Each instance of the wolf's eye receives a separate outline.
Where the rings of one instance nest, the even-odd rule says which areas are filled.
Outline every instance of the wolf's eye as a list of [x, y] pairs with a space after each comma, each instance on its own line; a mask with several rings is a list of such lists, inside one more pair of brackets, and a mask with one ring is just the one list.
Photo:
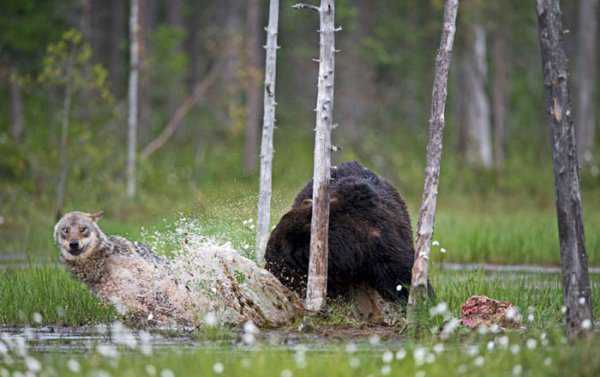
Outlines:
[[79, 228], [80, 233], [85, 234], [89, 233], [88, 232], [88, 227], [84, 226], [83, 226]]
[[69, 229], [68, 227], [64, 227], [62, 230], [62, 233], [66, 235], [69, 233]]

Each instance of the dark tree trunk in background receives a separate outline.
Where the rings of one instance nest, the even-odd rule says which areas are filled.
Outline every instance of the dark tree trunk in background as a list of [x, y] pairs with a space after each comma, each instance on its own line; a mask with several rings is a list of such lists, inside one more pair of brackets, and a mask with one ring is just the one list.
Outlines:
[[[175, 29], [180, 32], [185, 32], [183, 13], [183, 0], [169, 0], [167, 3], [167, 20], [170, 27]], [[167, 111], [170, 115], [176, 110], [183, 97], [184, 85], [183, 80], [176, 78], [170, 81], [170, 91], [168, 99]], [[174, 51], [175, 54], [181, 54], [183, 51], [183, 39], [176, 44]]]
[[471, 26], [471, 38], [468, 43], [468, 47], [469, 51], [466, 57], [466, 91], [465, 95], [467, 98], [466, 118], [467, 136], [467, 158], [472, 163], [487, 169], [491, 168], [493, 164], [492, 152], [490, 108], [488, 96], [485, 90], [485, 84], [488, 71], [486, 57], [486, 31], [479, 23]]
[[577, 130], [576, 129], [578, 153], [580, 166], [589, 165], [593, 160], [596, 120], [596, 104], [594, 95], [596, 82], [597, 58], [596, 54], [597, 34], [598, 0], [579, 0], [579, 8], [577, 42], [576, 78], [577, 92], [576, 122]]
[[68, 82], [65, 89], [65, 93], [63, 101], [62, 120], [59, 153], [59, 177], [56, 192], [56, 199], [55, 216], [58, 220], [63, 215], [69, 167], [68, 144], [69, 139], [70, 121], [72, 94], [72, 88], [70, 82]]
[[111, 0], [111, 12], [109, 36], [109, 61], [108, 65], [109, 77], [112, 89], [118, 96], [123, 93], [124, 88], [123, 81], [124, 66], [126, 68], [126, 62], [124, 52], [126, 33], [126, 24], [125, 19], [126, 9], [125, 7], [126, 3], [121, 0]]
[[186, 49], [189, 57], [188, 74], [187, 80], [188, 84], [188, 90], [192, 90], [196, 83], [200, 77], [200, 65], [201, 61], [200, 54], [200, 35], [198, 21], [201, 17], [204, 8], [200, 2], [196, 1], [189, 4], [190, 12], [186, 20]]
[[562, 38], [563, 33], [559, 0], [537, 0], [538, 29], [543, 68], [544, 85], [546, 92], [546, 108], [552, 139], [552, 149], [556, 196], [556, 202], [560, 247], [564, 302], [567, 309], [566, 314], [567, 333], [571, 338], [591, 330], [592, 312], [591, 294], [585, 245], [580, 186], [575, 136], [568, 86], [568, 62]]
[[151, 137], [152, 123], [152, 100], [151, 96], [152, 88], [152, 84], [150, 74], [150, 67], [148, 63], [152, 46], [151, 45], [151, 36], [155, 26], [156, 0], [139, 0], [139, 57], [140, 61], [139, 68], [139, 78], [138, 107], [139, 111], [138, 118], [138, 137], [140, 141], [147, 140]]
[[246, 87], [246, 120], [245, 133], [244, 156], [244, 171], [247, 176], [255, 170], [257, 159], [258, 138], [260, 114], [260, 83], [263, 76], [260, 59], [261, 49], [259, 40], [262, 34], [260, 0], [248, 0], [246, 4], [247, 8], [246, 27], [246, 53], [247, 59], [246, 70], [247, 74]]
[[223, 76], [224, 101], [227, 105], [226, 112], [226, 120], [231, 126], [238, 127], [243, 125], [239, 124], [240, 119], [239, 114], [241, 113], [242, 75], [241, 54], [243, 47], [242, 14], [244, 2], [237, 0], [226, 0], [227, 12], [225, 16], [225, 39], [224, 44], [225, 54]]
[[20, 143], [23, 139], [25, 127], [24, 123], [24, 113], [22, 91], [16, 70], [11, 70], [9, 79], [10, 91], [10, 132], [11, 136], [15, 142]]
[[497, 167], [502, 168], [506, 155], [506, 126], [508, 79], [508, 52], [506, 46], [506, 37], [503, 30], [497, 30], [494, 34], [494, 39], [492, 55], [492, 59], [494, 66], [492, 88], [492, 110], [494, 134], [494, 160]]
[[373, 68], [365, 54], [364, 47], [364, 42], [372, 29], [374, 17], [374, 5], [368, 0], [352, 0], [352, 4], [356, 10], [356, 18], [353, 26], [346, 29], [346, 32], [340, 35], [340, 46], [344, 60], [339, 64], [338, 87], [338, 105], [336, 113], [336, 117], [342, 127], [341, 135], [345, 137], [355, 149], [360, 149], [363, 133], [368, 124], [368, 119], [376, 93]]
[[415, 260], [412, 270], [411, 286], [407, 311], [409, 322], [415, 323], [418, 313], [417, 306], [422, 304], [428, 296], [428, 276], [429, 256], [431, 248], [431, 242], [434, 230], [439, 178], [443, 141], [443, 131], [445, 124], [445, 110], [447, 94], [447, 85], [456, 28], [456, 17], [458, 9], [458, 0], [445, 0], [443, 26], [439, 50], [436, 57], [429, 124], [429, 137], [427, 146], [426, 165], [423, 197], [418, 219], [417, 234], [415, 245]]

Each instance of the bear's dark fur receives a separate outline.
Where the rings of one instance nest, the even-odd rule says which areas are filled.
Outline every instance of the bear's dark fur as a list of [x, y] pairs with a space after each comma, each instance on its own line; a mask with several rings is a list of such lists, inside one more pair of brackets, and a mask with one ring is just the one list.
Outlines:
[[[328, 296], [333, 297], [345, 294], [351, 287], [366, 284], [374, 288], [387, 300], [407, 299], [414, 259], [414, 248], [409, 214], [402, 198], [392, 185], [355, 161], [344, 163], [332, 169], [329, 190], [331, 200], [329, 225]], [[266, 252], [266, 268], [281, 280], [283, 284], [303, 295], [306, 290], [312, 209], [312, 181], [309, 181], [297, 196], [290, 211], [285, 214], [270, 236]], [[398, 291], [398, 284], [403, 287]]]

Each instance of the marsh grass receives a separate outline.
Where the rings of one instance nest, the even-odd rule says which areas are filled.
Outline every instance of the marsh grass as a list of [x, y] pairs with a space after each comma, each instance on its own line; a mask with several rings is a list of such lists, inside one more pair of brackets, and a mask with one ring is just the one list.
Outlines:
[[35, 326], [45, 324], [75, 326], [92, 323], [101, 323], [109, 321], [115, 318], [115, 312], [112, 308], [100, 303], [85, 286], [71, 278], [62, 268], [51, 266], [20, 270], [9, 270], [0, 272], [0, 323], [4, 325], [17, 325], [30, 324]]

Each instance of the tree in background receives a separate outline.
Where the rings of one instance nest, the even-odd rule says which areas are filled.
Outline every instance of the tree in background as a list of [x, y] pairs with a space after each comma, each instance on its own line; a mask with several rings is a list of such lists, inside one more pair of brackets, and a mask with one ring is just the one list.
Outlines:
[[466, 154], [468, 160], [475, 164], [487, 169], [491, 168], [493, 164], [491, 129], [491, 119], [489, 98], [486, 92], [486, 82], [488, 71], [486, 53], [487, 55], [486, 31], [482, 25], [477, 22], [470, 25], [464, 64], [465, 95], [467, 103], [466, 110], [467, 149]]
[[432, 237], [434, 229], [443, 141], [443, 131], [445, 124], [445, 110], [447, 94], [447, 85], [456, 28], [456, 19], [458, 8], [458, 0], [445, 0], [443, 25], [440, 43], [435, 63], [435, 72], [431, 103], [431, 113], [429, 123], [429, 137], [427, 146], [426, 163], [423, 197], [421, 205], [417, 227], [417, 235], [415, 245], [415, 259], [412, 271], [411, 286], [407, 311], [409, 322], [416, 323], [419, 311], [418, 307], [426, 301], [428, 293], [428, 268]]
[[596, 50], [597, 40], [597, 36], [598, 0], [579, 0], [579, 7], [576, 64], [576, 86], [577, 84], [576, 97], [577, 102], [576, 111], [576, 129], [579, 164], [582, 166], [589, 165], [593, 160], [596, 122], [596, 114], [595, 109], [597, 105], [594, 99], [595, 86], [597, 82], [597, 54]]
[[136, 191], [136, 165], [137, 143], [138, 113], [138, 80], [140, 61], [139, 50], [140, 36], [139, 13], [139, 0], [130, 0], [131, 9], [130, 12], [130, 65], [128, 97], [128, 147], [127, 170], [127, 197], [134, 198]]
[[56, 192], [56, 199], [55, 214], [58, 219], [63, 215], [71, 157], [69, 145], [73, 97], [86, 93], [85, 98], [91, 98], [91, 92], [95, 92], [108, 101], [111, 97], [107, 84], [107, 73], [101, 66], [91, 64], [91, 47], [85, 42], [81, 33], [72, 29], [65, 33], [60, 41], [48, 46], [47, 53], [43, 61], [43, 69], [38, 78], [38, 82], [63, 91], [63, 96], [61, 118], [61, 126], [59, 152], [59, 169]]
[[578, 163], [575, 136], [568, 85], [568, 62], [562, 40], [563, 32], [559, 0], [537, 0], [537, 9], [539, 36], [543, 69], [544, 84], [546, 91], [546, 108], [552, 139], [552, 151], [555, 183], [557, 216], [559, 233], [564, 303], [566, 307], [566, 325], [569, 338], [591, 330], [592, 314], [591, 292], [585, 244]]
[[260, 83], [262, 76], [262, 70], [260, 66], [260, 45], [259, 38], [261, 34], [261, 9], [259, 0], [248, 0], [246, 6], [246, 59], [245, 70], [247, 74], [246, 83], [246, 118], [244, 152], [244, 170], [246, 175], [251, 173], [256, 169], [257, 153], [257, 144], [259, 128], [260, 108]]
[[260, 175], [258, 209], [256, 233], [256, 260], [259, 265], [264, 264], [264, 257], [269, 235], [272, 189], [273, 132], [275, 125], [275, 111], [276, 103], [275, 99], [276, 85], [277, 51], [278, 47], [277, 43], [279, 16], [279, 0], [270, 0], [268, 25], [266, 29], [267, 34], [265, 66], [265, 72], [264, 93], [263, 97], [264, 105], [262, 135], [260, 159]]

